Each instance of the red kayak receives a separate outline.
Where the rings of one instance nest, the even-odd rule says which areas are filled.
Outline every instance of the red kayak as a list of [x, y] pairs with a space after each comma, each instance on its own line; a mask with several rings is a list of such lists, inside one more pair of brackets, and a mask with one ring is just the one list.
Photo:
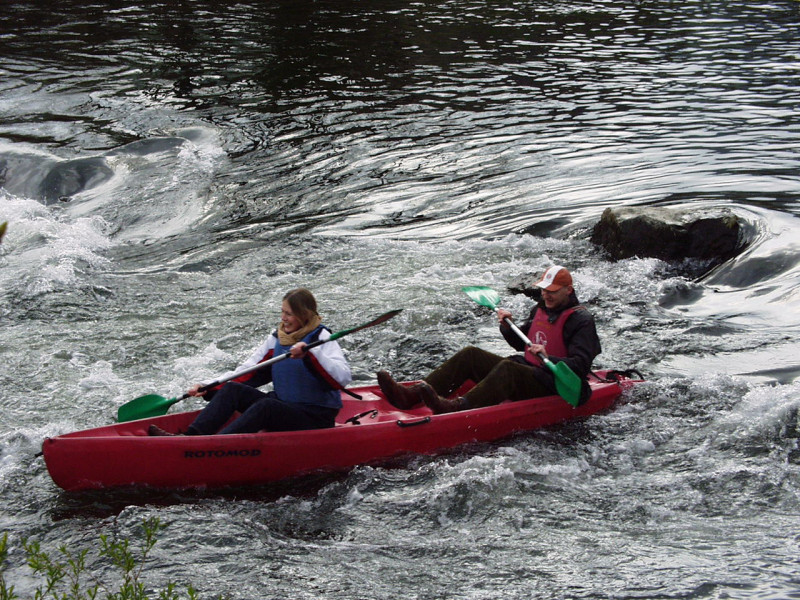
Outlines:
[[[429, 453], [466, 443], [492, 441], [518, 432], [545, 427], [564, 421], [586, 417], [609, 408], [621, 393], [639, 380], [617, 375], [610, 380], [598, 379], [591, 383], [593, 394], [586, 404], [575, 409], [557, 395], [434, 416], [426, 406], [403, 411], [390, 406], [376, 386], [351, 389], [363, 398], [358, 400], [343, 394], [343, 406], [334, 428], [320, 430], [208, 436], [149, 437], [147, 428], [152, 422], [167, 431], [182, 432], [194, 419], [198, 412], [187, 412], [121, 423], [62, 435], [44, 440], [43, 453], [49, 473], [56, 484], [66, 490], [109, 488], [124, 486], [146, 486], [154, 488], [207, 488], [264, 484], [312, 472], [341, 470], [407, 453]], [[609, 372], [601, 371], [598, 377], [607, 378]]]

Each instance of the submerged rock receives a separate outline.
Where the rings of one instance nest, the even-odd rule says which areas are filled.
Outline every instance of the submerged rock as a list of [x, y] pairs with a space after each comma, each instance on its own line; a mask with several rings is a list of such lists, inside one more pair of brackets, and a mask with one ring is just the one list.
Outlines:
[[678, 261], [693, 259], [707, 262], [709, 268], [727, 260], [741, 252], [746, 246], [744, 231], [746, 223], [731, 211], [724, 208], [713, 209], [702, 213], [695, 211], [646, 207], [606, 208], [592, 232], [590, 241], [603, 248], [614, 261], [636, 256], [657, 258], [666, 261]]
[[40, 196], [49, 204], [59, 201], [64, 201], [81, 192], [97, 186], [110, 179], [114, 173], [103, 157], [92, 157], [61, 161], [52, 166], [40, 185]]
[[[606, 208], [592, 231], [590, 241], [604, 250], [613, 261], [634, 257], [659, 259], [671, 264], [666, 268], [698, 277], [739, 254], [746, 248], [753, 234], [753, 225], [726, 208], [704, 209], [702, 213], [698, 210], [689, 210], [647, 207]], [[538, 301], [541, 295], [540, 291], [535, 285], [542, 273], [523, 273], [508, 281], [507, 286], [508, 293], [525, 295]], [[677, 290], [663, 301], [668, 305], [691, 303], [700, 295], [696, 289]]]

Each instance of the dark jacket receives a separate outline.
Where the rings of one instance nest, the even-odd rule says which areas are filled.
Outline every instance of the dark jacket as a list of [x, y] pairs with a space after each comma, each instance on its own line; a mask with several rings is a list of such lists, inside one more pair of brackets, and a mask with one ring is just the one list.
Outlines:
[[[575, 373], [584, 380], [583, 390], [581, 396], [581, 403], [588, 399], [590, 388], [586, 380], [591, 369], [593, 360], [602, 351], [593, 316], [587, 309], [581, 307], [570, 316], [564, 325], [564, 341], [568, 351], [568, 357], [548, 356], [553, 363], [564, 362]], [[562, 312], [568, 308], [580, 306], [577, 297], [573, 291], [566, 306], [556, 311], [547, 310], [542, 300], [533, 308], [528, 318], [519, 328], [527, 334], [537, 310], [544, 310], [551, 322], [555, 321]], [[500, 331], [508, 343], [517, 350], [524, 351], [526, 347], [525, 343], [506, 324], [501, 324]], [[555, 392], [555, 384], [552, 374], [548, 369], [542, 369], [547, 375], [545, 383]], [[522, 356], [518, 358], [524, 360]]]

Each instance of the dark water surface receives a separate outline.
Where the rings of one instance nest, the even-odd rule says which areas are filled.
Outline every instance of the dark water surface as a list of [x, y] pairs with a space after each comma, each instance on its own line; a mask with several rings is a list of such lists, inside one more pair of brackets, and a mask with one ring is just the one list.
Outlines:
[[[169, 580], [196, 585], [203, 597], [348, 599], [641, 598], [800, 598], [800, 455], [798, 425], [800, 402], [800, 3], [694, 2], [239, 2], [68, 2], [5, 2], [0, 17], [0, 217], [10, 225], [0, 248], [0, 530], [10, 534], [9, 578], [24, 595], [34, 587], [19, 547], [22, 537], [38, 539], [46, 549], [92, 547], [100, 534], [135, 535], [143, 517], [158, 516], [165, 525], [147, 578], [157, 589]], [[301, 284], [316, 291], [326, 323], [338, 331], [397, 307], [403, 315], [343, 342], [358, 383], [373, 383], [376, 369], [388, 368], [401, 378], [417, 378], [467, 343], [508, 354], [489, 314], [460, 293], [462, 285], [492, 285], [516, 315], [528, 310], [529, 300], [505, 292], [510, 279], [555, 263], [572, 268], [579, 296], [595, 313], [604, 347], [595, 367], [637, 367], [649, 380], [605, 415], [503, 441], [252, 490], [67, 494], [55, 488], [38, 453], [45, 437], [109, 423], [120, 404], [145, 393], [175, 395], [236, 365], [276, 325], [282, 293]], [[747, 251], [698, 279], [653, 258], [609, 263], [586, 239], [605, 207], [629, 205], [731, 210], [750, 223]], [[90, 568], [103, 578], [109, 567], [98, 562]]]

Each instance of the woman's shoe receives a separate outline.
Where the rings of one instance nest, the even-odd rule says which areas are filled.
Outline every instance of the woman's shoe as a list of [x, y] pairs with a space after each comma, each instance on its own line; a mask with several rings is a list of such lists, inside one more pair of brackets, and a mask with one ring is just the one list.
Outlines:
[[154, 424], [150, 424], [148, 428], [148, 436], [177, 436], [181, 434], [168, 432]]

